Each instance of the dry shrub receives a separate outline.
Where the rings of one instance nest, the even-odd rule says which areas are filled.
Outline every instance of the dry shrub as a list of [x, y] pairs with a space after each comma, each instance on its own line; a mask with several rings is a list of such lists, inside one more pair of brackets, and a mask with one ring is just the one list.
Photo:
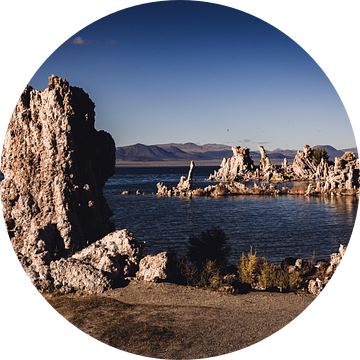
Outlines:
[[179, 265], [180, 271], [185, 281], [186, 285], [191, 286], [202, 288], [210, 290], [215, 291], [226, 285], [231, 285], [232, 281], [233, 281], [232, 277], [224, 276], [222, 266], [218, 265], [215, 261], [207, 260], [201, 268], [192, 269], [187, 261], [182, 260]]
[[296, 270], [289, 272], [286, 270], [280, 268], [282, 267], [269, 263], [265, 259], [261, 265], [260, 272], [258, 279], [259, 285], [264, 289], [274, 288], [278, 288], [282, 291], [294, 291], [299, 289], [302, 283], [302, 280], [300, 276], [300, 272]]
[[244, 283], [252, 284], [255, 282], [259, 268], [258, 270], [259, 259], [256, 255], [256, 250], [254, 254], [251, 247], [250, 246], [250, 251], [247, 256], [243, 253], [240, 259], [238, 267], [238, 272], [240, 281]]

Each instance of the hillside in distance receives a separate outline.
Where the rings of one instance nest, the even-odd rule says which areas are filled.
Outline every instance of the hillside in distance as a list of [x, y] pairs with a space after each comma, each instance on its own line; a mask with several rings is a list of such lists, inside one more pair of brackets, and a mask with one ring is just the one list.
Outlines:
[[[200, 145], [193, 143], [173, 143], [153, 145], [144, 145], [138, 144], [116, 148], [116, 159], [118, 165], [127, 162], [139, 163], [150, 162], [163, 162], [196, 161], [214, 163], [220, 163], [224, 157], [228, 158], [232, 156], [231, 146], [220, 144], [208, 144]], [[293, 160], [298, 150], [282, 149], [278, 148], [272, 151], [266, 151], [273, 164], [282, 164], [284, 158], [288, 158], [289, 164]], [[312, 148], [326, 149], [331, 161], [336, 157], [341, 157], [347, 151], [352, 151], [358, 156], [357, 148], [353, 148], [338, 150], [332, 146], [328, 145], [316, 145]], [[261, 157], [259, 151], [251, 151], [250, 154], [255, 163], [259, 162]]]

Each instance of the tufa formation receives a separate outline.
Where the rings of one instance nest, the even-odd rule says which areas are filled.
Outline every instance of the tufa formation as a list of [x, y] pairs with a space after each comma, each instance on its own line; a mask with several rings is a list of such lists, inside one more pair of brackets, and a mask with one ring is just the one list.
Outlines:
[[95, 105], [81, 88], [70, 87], [67, 81], [54, 75], [49, 78], [49, 84], [47, 90], [39, 91], [27, 86], [20, 98], [13, 113], [6, 133], [2, 155], [1, 171], [5, 175], [1, 185], [1, 194], [5, 221], [15, 250], [24, 253], [31, 248], [37, 253], [43, 253], [44, 261], [48, 261], [59, 254], [63, 255], [70, 251], [75, 251], [113, 231], [115, 226], [109, 220], [111, 212], [102, 193], [103, 187], [108, 178], [114, 174], [115, 154], [115, 145], [111, 135], [103, 131], [97, 131], [94, 127]]
[[2, 155], [1, 170], [5, 177], [1, 184], [1, 197], [6, 225], [13, 247], [25, 271], [39, 290], [58, 289], [62, 292], [68, 292], [75, 288], [95, 293], [105, 290], [126, 276], [135, 276], [144, 244], [139, 244], [127, 230], [115, 231], [114, 224], [110, 221], [111, 211], [103, 195], [103, 188], [108, 178], [114, 174], [115, 166], [115, 144], [110, 134], [95, 129], [95, 105], [86, 93], [81, 88], [70, 86], [66, 80], [52, 75], [49, 79], [48, 87], [43, 91], [34, 90], [31, 86], [27, 86], [21, 96], [12, 115], [6, 134]]

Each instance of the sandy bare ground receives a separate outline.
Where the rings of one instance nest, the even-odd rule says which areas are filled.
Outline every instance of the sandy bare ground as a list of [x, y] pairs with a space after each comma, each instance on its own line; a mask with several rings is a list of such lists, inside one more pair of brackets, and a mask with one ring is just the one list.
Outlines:
[[[112, 301], [118, 300], [122, 303], [132, 304], [131, 309], [133, 316], [138, 321], [152, 325], [160, 326], [171, 334], [167, 340], [158, 344], [146, 343], [136, 345], [128, 343], [123, 344], [119, 347], [123, 350], [151, 357], [173, 359], [190, 359], [211, 357], [235, 351], [251, 345], [271, 335], [286, 325], [302, 312], [316, 297], [305, 294], [283, 293], [277, 293], [254, 291], [244, 294], [234, 295], [221, 293], [168, 283], [151, 283], [133, 280], [126, 287], [110, 290], [100, 296]], [[79, 328], [96, 338], [96, 319], [98, 312], [90, 316], [86, 321], [80, 322]], [[71, 309], [60, 309], [58, 311], [68, 319], [71, 314]]]

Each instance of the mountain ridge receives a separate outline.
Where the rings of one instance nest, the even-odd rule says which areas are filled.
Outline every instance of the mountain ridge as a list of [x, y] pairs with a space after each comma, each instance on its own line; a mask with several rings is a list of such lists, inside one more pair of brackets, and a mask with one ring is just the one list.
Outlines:
[[[116, 147], [116, 156], [117, 162], [164, 162], [169, 161], [192, 160], [196, 161], [203, 160], [211, 161], [218, 160], [220, 161], [224, 158], [228, 158], [232, 156], [231, 146], [222, 144], [209, 143], [201, 145], [189, 142], [185, 143], [173, 143], [150, 145], [145, 145], [139, 143], [122, 147]], [[291, 161], [295, 156], [298, 150], [277, 148], [273, 151], [266, 151], [271, 161], [279, 163], [285, 158]], [[339, 150], [330, 145], [316, 145], [311, 148], [325, 148], [331, 161], [336, 157], [341, 157], [347, 151], [352, 151], [358, 156], [357, 148], [350, 148]], [[250, 154], [254, 161], [258, 161], [261, 157], [259, 151], [251, 151]]]

